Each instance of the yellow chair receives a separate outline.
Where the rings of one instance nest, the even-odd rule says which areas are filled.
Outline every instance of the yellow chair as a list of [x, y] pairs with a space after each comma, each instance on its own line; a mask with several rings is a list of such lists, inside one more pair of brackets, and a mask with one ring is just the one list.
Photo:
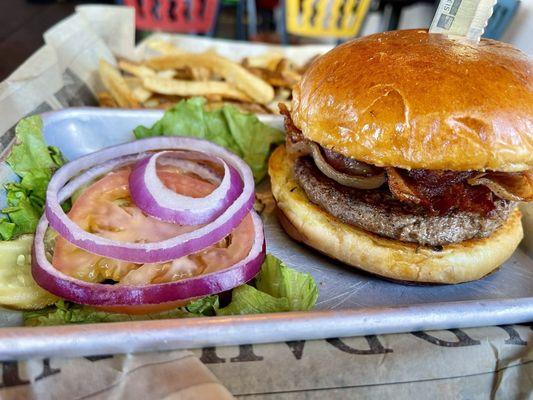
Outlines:
[[286, 24], [286, 28], [288, 33], [300, 36], [315, 37], [346, 38], [355, 36], [359, 33], [363, 21], [367, 13], [371, 0], [285, 0]]

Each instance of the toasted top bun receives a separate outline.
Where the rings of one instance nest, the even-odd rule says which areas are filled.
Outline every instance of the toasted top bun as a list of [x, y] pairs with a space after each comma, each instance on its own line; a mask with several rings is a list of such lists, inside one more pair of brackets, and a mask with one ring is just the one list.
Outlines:
[[530, 169], [533, 165], [533, 63], [525, 54], [509, 45], [497, 41], [484, 39], [478, 44], [454, 40], [439, 34], [430, 34], [424, 30], [406, 30], [381, 33], [353, 40], [337, 47], [316, 60], [307, 71], [293, 93], [292, 119], [307, 138], [352, 158], [379, 166], [425, 169], [518, 171]]
[[343, 223], [310, 201], [294, 179], [293, 172], [294, 160], [286, 154], [285, 147], [281, 146], [270, 156], [269, 167], [273, 195], [281, 212], [280, 222], [290, 236], [341, 262], [393, 280], [432, 283], [458, 283], [479, 279], [496, 269], [512, 255], [523, 237], [519, 210], [514, 211], [505, 223], [487, 238], [470, 240], [445, 246], [440, 249], [433, 248], [381, 237], [359, 228]]

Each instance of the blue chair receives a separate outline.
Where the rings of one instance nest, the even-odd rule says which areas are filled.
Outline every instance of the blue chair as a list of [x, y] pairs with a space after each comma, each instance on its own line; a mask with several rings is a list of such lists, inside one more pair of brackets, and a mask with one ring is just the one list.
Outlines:
[[498, 1], [494, 8], [493, 13], [487, 24], [483, 37], [497, 40], [500, 39], [516, 13], [519, 7], [520, 1], [518, 0], [498, 0]]

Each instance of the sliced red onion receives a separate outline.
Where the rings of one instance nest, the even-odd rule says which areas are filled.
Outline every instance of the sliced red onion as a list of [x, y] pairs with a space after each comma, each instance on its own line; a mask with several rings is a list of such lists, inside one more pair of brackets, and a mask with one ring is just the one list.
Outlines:
[[138, 154], [120, 157], [113, 159], [89, 169], [85, 171], [71, 180], [61, 189], [61, 193], [65, 195], [62, 200], [70, 197], [81, 187], [88, 184], [101, 176], [121, 167], [138, 161], [147, 157], [147, 152]]
[[110, 285], [86, 282], [76, 279], [57, 270], [47, 259], [44, 243], [44, 237], [49, 224], [44, 214], [36, 229], [32, 257], [32, 276], [38, 284], [49, 292], [66, 300], [81, 304], [97, 306], [128, 306], [157, 304], [206, 296], [222, 292], [243, 284], [252, 279], [259, 271], [265, 256], [265, 244], [262, 221], [255, 212], [251, 211], [254, 228], [254, 240], [251, 248], [247, 256], [237, 263], [225, 269], [208, 274], [173, 282], [140, 286]]
[[[254, 182], [252, 172], [246, 163], [237, 156], [216, 144], [202, 140], [188, 137], [156, 137], [136, 141], [108, 148], [79, 158], [65, 165], [54, 174], [47, 188], [45, 214], [51, 226], [64, 238], [81, 249], [103, 256], [136, 263], [158, 263], [173, 260], [194, 253], [223, 239], [239, 224], [252, 208], [254, 200]], [[94, 179], [95, 171], [102, 171], [114, 164], [113, 159], [120, 158], [150, 151], [166, 149], [186, 150], [208, 154], [223, 160], [238, 173], [243, 183], [242, 191], [235, 201], [227, 207], [221, 215], [211, 222], [195, 230], [164, 241], [152, 243], [128, 243], [118, 242], [84, 231], [65, 214], [59, 203], [70, 197], [81, 185]], [[92, 167], [93, 168], [75, 179], [79, 173]], [[67, 184], [73, 178], [72, 182]]]
[[163, 159], [159, 160], [159, 164], [163, 166], [170, 165], [187, 172], [192, 173], [204, 180], [215, 185], [220, 184], [221, 178], [215, 171], [208, 167], [197, 163], [192, 161], [180, 159]]
[[[71, 197], [73, 193], [81, 187], [110, 172], [123, 166], [134, 163], [149, 156], [149, 153], [144, 152], [138, 154], [120, 157], [108, 161], [91, 168], [85, 171], [68, 182], [61, 191], [68, 197]], [[164, 159], [159, 161], [162, 166], [172, 166], [184, 171], [192, 173], [209, 182], [218, 185], [221, 180], [219, 176], [212, 169], [189, 160], [177, 159]]]
[[166, 158], [173, 156], [186, 158], [192, 153], [186, 154], [182, 152], [163, 151], [151, 155], [136, 164], [129, 178], [129, 185], [131, 196], [137, 207], [147, 214], [164, 221], [182, 225], [200, 225], [211, 221], [217, 217], [231, 204], [235, 201], [242, 191], [242, 181], [234, 167], [230, 167], [222, 160], [205, 155], [205, 160], [217, 162], [224, 168], [224, 175], [219, 185], [208, 196], [196, 198], [179, 194], [166, 187], [157, 174], [157, 164], [160, 157]]

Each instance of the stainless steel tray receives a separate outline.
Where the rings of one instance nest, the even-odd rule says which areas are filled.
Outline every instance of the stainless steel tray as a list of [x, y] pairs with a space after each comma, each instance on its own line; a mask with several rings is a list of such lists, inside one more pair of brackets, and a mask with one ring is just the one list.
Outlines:
[[[154, 350], [323, 338], [516, 323], [533, 321], [533, 256], [521, 247], [498, 271], [479, 281], [452, 286], [438, 285], [404, 285], [380, 279], [344, 266], [290, 240], [279, 225], [269, 206], [262, 214], [265, 224], [268, 251], [282, 259], [290, 266], [313, 274], [319, 286], [319, 299], [315, 311], [243, 316], [117, 323], [39, 328], [21, 328], [20, 313], [0, 309], [0, 360], [58, 355], [70, 356]], [[150, 125], [163, 114], [159, 111], [138, 111], [91, 108], [77, 108], [44, 114], [46, 141], [60, 148], [68, 159], [108, 146], [134, 139], [131, 130], [139, 124]], [[266, 116], [260, 118], [267, 123], [281, 128], [282, 122], [278, 117]], [[4, 166], [0, 168], [0, 180], [9, 175]], [[268, 192], [268, 182], [259, 187], [260, 192]]]

